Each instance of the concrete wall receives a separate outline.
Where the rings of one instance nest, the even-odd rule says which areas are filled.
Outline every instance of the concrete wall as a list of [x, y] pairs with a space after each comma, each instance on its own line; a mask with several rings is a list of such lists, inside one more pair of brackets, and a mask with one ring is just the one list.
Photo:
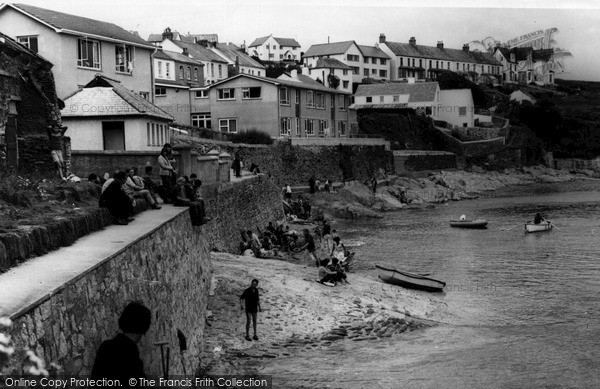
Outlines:
[[[207, 299], [212, 270], [205, 238], [194, 229], [190, 228], [189, 212], [181, 212], [158, 228], [116, 253], [110, 256], [96, 266], [76, 276], [61, 286], [57, 290], [12, 316], [13, 328], [10, 334], [17, 349], [30, 348], [46, 361], [52, 361], [61, 365], [65, 373], [86, 375], [90, 373], [97, 349], [102, 341], [115, 335], [118, 329], [117, 319], [126, 304], [133, 300], [141, 300], [152, 310], [152, 326], [139, 345], [146, 373], [152, 375], [162, 375], [160, 351], [152, 343], [158, 340], [168, 341], [172, 346], [177, 345], [177, 328], [187, 336], [188, 349], [187, 353], [188, 372], [197, 365], [203, 337]], [[176, 356], [175, 350], [171, 350], [170, 374], [183, 374], [182, 367]]]

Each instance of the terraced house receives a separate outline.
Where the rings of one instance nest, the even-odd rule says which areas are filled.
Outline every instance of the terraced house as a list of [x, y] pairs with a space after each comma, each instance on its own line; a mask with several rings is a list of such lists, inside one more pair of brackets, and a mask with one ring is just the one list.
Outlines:
[[198, 118], [194, 124], [203, 127], [211, 127], [227, 133], [234, 133], [254, 129], [269, 133], [273, 138], [284, 137], [347, 137], [351, 122], [351, 117], [348, 109], [349, 93], [328, 88], [306, 76], [300, 75], [293, 71], [288, 75], [284, 75], [279, 79], [260, 77], [244, 74], [240, 74], [210, 85], [206, 98], [197, 98], [193, 104], [197, 111], [194, 116]]
[[1, 4], [0, 9], [0, 28], [19, 42], [40, 55], [52, 63], [58, 98], [64, 99], [92, 80], [98, 74], [117, 80], [129, 89], [139, 94], [151, 102], [153, 92], [151, 70], [151, 55], [155, 47], [136, 35], [114, 24], [46, 9], [23, 4]]
[[496, 83], [502, 81], [502, 63], [488, 53], [470, 51], [468, 45], [463, 45], [462, 50], [445, 48], [443, 42], [439, 41], [436, 46], [417, 45], [415, 37], [411, 37], [408, 43], [391, 42], [387, 40], [385, 34], [381, 34], [379, 38], [379, 48], [391, 57], [390, 80], [406, 80], [410, 79], [421, 80], [435, 80], [440, 73], [449, 71], [457, 73], [476, 83], [485, 82]]

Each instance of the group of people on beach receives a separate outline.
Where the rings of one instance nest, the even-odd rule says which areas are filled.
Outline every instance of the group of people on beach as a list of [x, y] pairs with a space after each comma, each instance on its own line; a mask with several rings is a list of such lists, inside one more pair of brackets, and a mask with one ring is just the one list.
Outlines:
[[189, 176], [179, 176], [177, 171], [174, 167], [174, 162], [171, 145], [167, 143], [163, 147], [157, 160], [161, 181], [160, 185], [153, 180], [153, 166], [145, 166], [143, 176], [139, 176], [137, 167], [126, 168], [115, 171], [111, 178], [107, 172], [101, 179], [95, 173], [89, 174], [88, 181], [102, 186], [99, 206], [107, 208], [114, 218], [114, 224], [125, 225], [134, 220], [133, 216], [136, 203], [136, 199], [144, 199], [152, 209], [162, 209], [158, 201], [158, 197], [162, 198], [163, 203], [189, 207], [192, 225], [199, 226], [211, 220], [206, 214], [201, 188], [202, 183], [194, 172]]

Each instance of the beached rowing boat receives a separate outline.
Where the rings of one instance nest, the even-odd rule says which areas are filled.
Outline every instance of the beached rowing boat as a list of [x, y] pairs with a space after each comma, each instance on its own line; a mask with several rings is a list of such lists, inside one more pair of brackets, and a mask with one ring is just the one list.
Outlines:
[[532, 232], [536, 232], [547, 231], [552, 230], [553, 226], [551, 221], [547, 221], [537, 224], [532, 223], [534, 222], [527, 222], [525, 225], [525, 231], [530, 233]]
[[408, 288], [418, 289], [435, 292], [442, 291], [446, 284], [445, 282], [427, 277], [423, 275], [416, 274], [383, 267], [378, 265], [375, 266], [380, 270], [379, 277], [382, 281], [390, 284], [402, 286]]
[[486, 228], [487, 224], [488, 224], [487, 220], [481, 219], [478, 219], [474, 220], [451, 220], [449, 224], [453, 227], [463, 228], [480, 229]]

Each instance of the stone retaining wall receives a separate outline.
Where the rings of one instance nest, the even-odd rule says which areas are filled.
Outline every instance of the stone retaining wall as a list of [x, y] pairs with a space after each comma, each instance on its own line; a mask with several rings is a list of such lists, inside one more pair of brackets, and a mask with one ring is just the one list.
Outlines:
[[[105, 260], [92, 269], [76, 276], [51, 295], [13, 317], [13, 328], [10, 334], [17, 349], [21, 354], [23, 349], [30, 348], [46, 361], [58, 363], [62, 367], [65, 374], [88, 375], [93, 364], [96, 351], [103, 340], [113, 337], [118, 330], [117, 320], [125, 305], [132, 300], [140, 300], [152, 310], [152, 326], [139, 345], [146, 373], [150, 375], [162, 375], [160, 350], [153, 343], [164, 340], [173, 346], [178, 344], [177, 329], [181, 330], [187, 338], [186, 364], [188, 374], [198, 366], [204, 330], [207, 299], [212, 269], [204, 235], [204, 228], [192, 228], [188, 212], [182, 212], [161, 226]], [[183, 374], [178, 350], [171, 349], [170, 375]], [[19, 364], [23, 355], [15, 355], [11, 362]]]

